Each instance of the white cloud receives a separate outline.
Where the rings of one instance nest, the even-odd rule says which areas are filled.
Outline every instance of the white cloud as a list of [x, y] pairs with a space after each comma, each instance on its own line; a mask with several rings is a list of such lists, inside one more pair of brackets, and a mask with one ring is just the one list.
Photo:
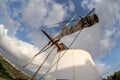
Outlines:
[[[80, 48], [84, 49], [88, 51], [92, 54], [92, 56], [96, 57], [100, 57], [104, 56], [105, 53], [109, 50], [115, 46], [116, 40], [119, 36], [118, 33], [119, 35], [120, 29], [119, 27], [120, 19], [117, 17], [120, 16], [119, 10], [120, 11], [119, 7], [120, 7], [119, 5], [120, 1], [114, 2], [115, 1], [100, 0], [102, 1], [94, 0], [83, 0], [82, 4], [81, 5], [85, 8], [91, 9], [91, 8], [95, 7], [96, 9], [96, 11], [95, 11], [99, 18], [99, 23], [89, 28], [83, 30], [77, 40], [73, 45], [74, 48]], [[112, 7], [111, 9], [111, 5], [113, 5]], [[72, 36], [70, 37], [74, 37], [76, 36]], [[118, 20], [118, 22], [115, 21]], [[66, 41], [65, 39], [64, 41]], [[116, 25], [117, 24], [119, 25]]]
[[40, 0], [31, 0], [27, 5], [23, 7], [23, 14], [22, 12], [23, 16], [23, 19], [26, 23], [30, 25], [30, 26], [37, 27], [41, 26], [44, 20], [44, 18], [47, 14], [47, 9], [43, 0], [38, 1]]
[[52, 6], [50, 11], [48, 12], [49, 14], [46, 19], [45, 22], [46, 25], [52, 24], [58, 22], [62, 21], [63, 20], [66, 15], [67, 17], [66, 13], [67, 15], [67, 11], [65, 6], [63, 5], [57, 4], [53, 4], [53, 6]]
[[50, 0], [30, 0], [28, 4], [27, 5], [23, 7], [23, 14], [22, 12], [23, 16], [23, 19], [26, 23], [30, 25], [30, 26], [37, 27], [44, 25], [46, 25], [48, 27], [54, 27], [52, 26], [48, 26], [51, 24], [62, 21], [66, 15], [68, 10], [70, 9], [65, 6], [67, 5], [57, 3], [53, 0], [52, 1]]
[[3, 25], [0, 25], [0, 35], [7, 35], [8, 30], [6, 28], [5, 30]]
[[34, 31], [30, 33], [26, 36], [31, 39], [32, 43], [38, 47], [38, 48], [42, 48], [43, 46], [47, 44], [47, 39], [43, 38], [44, 37], [42, 36], [47, 37], [42, 34], [44, 33], [40, 32], [38, 32]]
[[68, 8], [72, 11], [76, 10], [75, 9], [75, 6], [73, 2], [69, 0], [69, 7]]
[[[3, 23], [7, 28], [9, 31], [12, 31], [8, 33], [12, 34], [10, 35], [15, 35], [17, 28], [16, 26], [20, 25], [19, 24], [19, 23], [15, 21], [11, 18], [9, 14], [8, 9], [5, 3], [7, 2], [3, 0], [3, 1], [0, 2], [0, 13], [4, 16], [2, 17], [4, 18], [0, 19], [1, 23], [2, 21]], [[9, 27], [8, 28], [8, 26], [9, 26]]]
[[[52, 0], [31, 0], [26, 4], [28, 5], [24, 5], [22, 9], [23, 19], [22, 19], [27, 25], [28, 26], [29, 26], [27, 30], [31, 30], [29, 34], [26, 36], [31, 39], [32, 43], [38, 47], [41, 47], [41, 45], [45, 45], [43, 44], [47, 42], [45, 41], [47, 40], [43, 39], [42, 35], [43, 36], [41, 32], [39, 31], [40, 32], [35, 32], [38, 30], [35, 30], [39, 28], [37, 27], [45, 26], [50, 28], [55, 27], [55, 25], [51, 25], [51, 24], [55, 24], [54, 23], [63, 21], [64, 18], [70, 15], [66, 12], [71, 11], [73, 11], [74, 7], [74, 4], [70, 1], [69, 0], [69, 4], [67, 7], [65, 4], [61, 4], [54, 1], [55, 0], [50, 1]], [[24, 30], [26, 30], [25, 28]], [[43, 42], [44, 40], [45, 42]]]
[[108, 78], [106, 77], [114, 74], [114, 72], [116, 72], [120, 70], [119, 66], [120, 64], [120, 63], [115, 64], [114, 62], [114, 65], [109, 65], [103, 62], [96, 60], [95, 62], [97, 69], [99, 72], [99, 73], [102, 77], [103, 78]]
[[[34, 55], [39, 51], [35, 46], [30, 44], [17, 39], [17, 38], [9, 36], [8, 37], [7, 30], [3, 25], [0, 25], [0, 52], [6, 57], [13, 63], [18, 66], [21, 67], [27, 62], [29, 62], [27, 61], [33, 57], [33, 55]], [[27, 67], [25, 68], [31, 71], [35, 72], [39, 65], [42, 61], [44, 58], [44, 53], [38, 56], [33, 60], [32, 64], [31, 64]], [[43, 65], [47, 67], [48, 63], [46, 62], [46, 63], [47, 64]], [[33, 64], [35, 65], [32, 65]]]
[[[108, 75], [111, 75], [111, 72], [110, 71], [112, 70], [112, 66], [106, 65], [107, 64], [101, 63], [101, 62], [96, 62], [96, 66], [98, 71], [98, 70], [100, 75], [103, 75], [102, 77], [106, 78]], [[104, 74], [104, 75], [103, 74]]]
[[[22, 0], [20, 1], [14, 0], [10, 0], [12, 1], [1, 1], [0, 6], [0, 13], [3, 14], [3, 18], [0, 19], [1, 23], [2, 21], [3, 23], [6, 27], [11, 35], [15, 35], [17, 32], [17, 30], [21, 30], [21, 28], [28, 32], [34, 30], [34, 29], [38, 29], [38, 27], [45, 26], [50, 27], [54, 27], [54, 25], [50, 25], [55, 23], [58, 22], [63, 21], [64, 18], [68, 16], [69, 16], [68, 11], [73, 11], [74, 7], [74, 4], [70, 1], [69, 0], [69, 5], [57, 3], [55, 0], [32, 0], [26, 1]], [[19, 5], [17, 6], [13, 6], [15, 5], [11, 6], [11, 5], [15, 3], [19, 3]]]
[[[99, 20], [100, 22], [96, 25], [94, 27], [91, 27], [91, 29], [88, 30], [88, 31], [86, 31], [85, 30], [83, 32], [85, 32], [85, 34], [83, 36], [80, 36], [80, 38], [82, 37], [82, 40], [83, 38], [86, 38], [84, 41], [81, 41], [81, 39], [79, 39], [79, 42], [81, 42], [81, 45], [85, 45], [86, 44], [85, 48], [83, 49], [90, 51], [92, 53], [92, 56], [94, 54], [96, 55], [96, 57], [94, 57], [95, 59], [96, 57], [101, 58], [101, 57], [104, 57], [105, 54], [116, 45], [116, 42], [118, 38], [120, 37], [119, 33], [120, 33], [119, 23], [120, 24], [120, 7], [119, 3], [120, 4], [120, 1], [119, 0], [113, 1], [113, 0], [83, 0], [83, 1], [81, 5], [82, 5], [82, 7], [86, 8], [86, 9], [92, 9], [92, 8], [96, 8], [95, 12], [98, 16], [99, 17]], [[97, 64], [96, 65], [98, 66], [98, 69], [102, 76], [106, 76], [106, 75], [109, 75], [111, 72], [114, 72], [114, 69], [113, 68], [111, 68], [111, 66], [107, 65], [104, 63], [97, 62]], [[87, 38], [87, 35], [90, 35], [89, 38]], [[94, 30], [90, 30], [94, 28]], [[94, 27], [96, 27], [95, 29]]]

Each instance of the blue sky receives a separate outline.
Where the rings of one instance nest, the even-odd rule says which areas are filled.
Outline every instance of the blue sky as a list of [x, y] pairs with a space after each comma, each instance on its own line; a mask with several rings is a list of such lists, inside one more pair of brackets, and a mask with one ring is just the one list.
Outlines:
[[[59, 0], [19, 0], [21, 1], [15, 0], [1, 0], [0, 3], [0, 51], [9, 59], [14, 63], [18, 65], [22, 65], [25, 63], [22, 61], [26, 61], [30, 58], [42, 48], [48, 40], [41, 32], [39, 28], [41, 27], [43, 28], [52, 36], [56, 35], [60, 30], [60, 25], [52, 25], [55, 23], [63, 21], [68, 20], [74, 15], [76, 14], [77, 15], [76, 19], [78, 19], [80, 15], [81, 16], [85, 16], [86, 13], [93, 8], [96, 8], [95, 12], [98, 16], [100, 20], [101, 21], [97, 24], [89, 28], [83, 30], [79, 36], [79, 37], [72, 46], [72, 48], [84, 49], [91, 53], [92, 56], [96, 64], [97, 68], [99, 72], [102, 77], [106, 77], [108, 75], [112, 74], [116, 71], [120, 70], [119, 65], [120, 67], [120, 58], [119, 60], [120, 53], [119, 55], [120, 49], [120, 19], [120, 8], [119, 10], [120, 5], [120, 1], [118, 0], [115, 1], [111, 0]], [[64, 37], [61, 42], [65, 43], [66, 45], [70, 44], [70, 43], [76, 34]], [[14, 57], [18, 60], [13, 59], [13, 58], [8, 56], [8, 54]], [[35, 61], [39, 60], [37, 58], [34, 62], [36, 65]], [[9, 53], [4, 53], [7, 51]], [[21, 57], [24, 56], [26, 57]], [[27, 67], [30, 68], [32, 67]]]

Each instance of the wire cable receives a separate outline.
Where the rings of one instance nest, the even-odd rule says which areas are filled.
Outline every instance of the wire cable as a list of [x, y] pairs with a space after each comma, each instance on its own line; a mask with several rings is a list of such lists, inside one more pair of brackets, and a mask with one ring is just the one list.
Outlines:
[[[52, 45], [49, 46], [50, 43], [48, 42], [48, 44], [46, 44], [38, 53], [34, 55], [31, 59], [24, 65], [23, 68], [25, 67], [33, 61], [33, 59], [40, 54], [49, 49]], [[48, 45], [49, 47], [47, 47]], [[46, 47], [47, 47], [47, 48]]]

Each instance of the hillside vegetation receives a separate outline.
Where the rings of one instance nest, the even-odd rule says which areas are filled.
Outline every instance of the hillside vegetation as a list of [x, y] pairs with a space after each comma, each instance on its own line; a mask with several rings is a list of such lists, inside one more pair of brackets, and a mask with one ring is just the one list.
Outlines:
[[[12, 65], [8, 62], [0, 55], [0, 77], [5, 79], [6, 80], [28, 80], [31, 78], [25, 74], [21, 71], [14, 67], [12, 66], [14, 65]], [[1, 79], [0, 78], [0, 80], [1, 80]]]
[[[0, 55], [0, 80], [26, 80], [30, 80], [30, 77], [29, 76], [25, 74], [21, 71], [14, 67], [12, 66], [14, 65], [12, 65], [8, 62]], [[117, 72], [113, 73], [115, 74], [109, 76], [105, 79], [102, 80], [120, 80], [120, 71]], [[4, 78], [5, 79], [3, 79], [3, 78]]]

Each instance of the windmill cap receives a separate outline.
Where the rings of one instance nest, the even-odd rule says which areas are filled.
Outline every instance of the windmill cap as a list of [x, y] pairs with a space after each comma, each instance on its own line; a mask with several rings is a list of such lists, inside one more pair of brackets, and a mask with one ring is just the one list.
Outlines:
[[99, 19], [97, 15], [95, 14], [93, 14], [94, 18], [97, 23], [99, 22]]

